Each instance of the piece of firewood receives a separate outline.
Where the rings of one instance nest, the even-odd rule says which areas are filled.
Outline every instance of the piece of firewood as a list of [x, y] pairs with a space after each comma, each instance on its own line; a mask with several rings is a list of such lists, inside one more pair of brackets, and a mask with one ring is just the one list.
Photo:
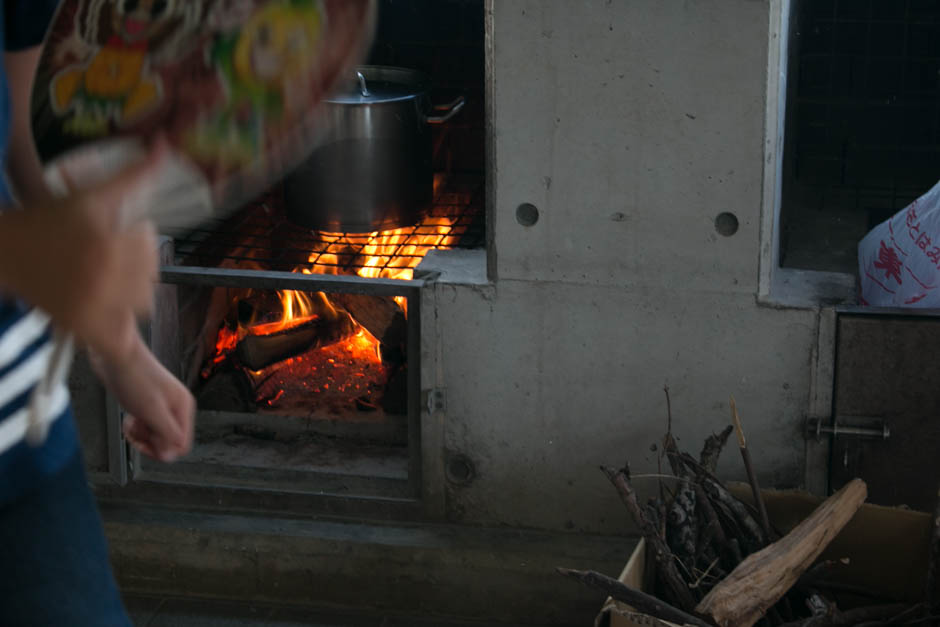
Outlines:
[[723, 565], [729, 570], [735, 568], [743, 559], [737, 546], [731, 544], [715, 510], [701, 485], [696, 484], [696, 505], [708, 527], [714, 529], [714, 542], [717, 546], [718, 555], [722, 558]]
[[862, 480], [855, 479], [825, 501], [806, 519], [780, 540], [749, 556], [724, 580], [715, 586], [695, 609], [696, 613], [711, 617], [718, 626], [748, 627], [758, 621], [792, 586], [855, 514], [867, 496], [867, 486]]
[[695, 475], [697, 482], [705, 488], [708, 495], [716, 505], [720, 505], [732, 515], [743, 531], [740, 538], [746, 543], [745, 547], [748, 553], [755, 552], [767, 545], [768, 539], [754, 517], [750, 513], [748, 506], [731, 494], [724, 486], [722, 482], [691, 456], [686, 453], [677, 453], [679, 465], [683, 467], [683, 472], [689, 472]]
[[639, 612], [667, 621], [682, 625], [693, 625], [697, 627], [711, 627], [708, 623], [701, 619], [685, 612], [653, 596], [630, 587], [615, 579], [593, 571], [581, 571], [557, 567], [556, 571], [563, 575], [580, 581], [586, 585], [604, 592], [614, 599], [628, 604]]
[[748, 553], [756, 552], [767, 545], [768, 540], [761, 527], [751, 515], [746, 506], [729, 492], [720, 482], [708, 477], [701, 477], [701, 483], [708, 496], [725, 507], [742, 529], [742, 536], [738, 541], [744, 543], [744, 547]]
[[241, 363], [250, 370], [258, 371], [268, 366], [313, 349], [331, 345], [355, 333], [356, 329], [355, 323], [347, 313], [342, 312], [330, 317], [316, 317], [285, 330], [263, 335], [255, 335], [250, 332], [238, 342], [235, 353]]
[[696, 507], [696, 494], [691, 481], [686, 477], [680, 483], [677, 489], [675, 498], [669, 508], [666, 523], [666, 535], [667, 543], [677, 558], [686, 565], [689, 571], [694, 567], [696, 551], [696, 544], [698, 532], [698, 522], [695, 515]]
[[719, 458], [724, 446], [733, 430], [733, 425], [728, 425], [723, 431], [718, 434], [713, 434], [707, 437], [700, 455], [700, 459], [699, 463], [706, 469], [713, 474], [717, 472], [717, 465]]
[[674, 556], [652, 521], [648, 518], [639, 505], [635, 491], [631, 485], [629, 465], [618, 471], [602, 466], [601, 469], [615, 487], [627, 509], [649, 546], [664, 585], [670, 596], [683, 610], [689, 610], [695, 606], [694, 597], [678, 571]]
[[395, 301], [390, 297], [359, 294], [331, 294], [330, 299], [335, 305], [344, 309], [352, 315], [354, 319], [366, 329], [385, 346], [396, 347], [402, 346], [406, 343], [407, 329], [407, 322], [405, 314]]

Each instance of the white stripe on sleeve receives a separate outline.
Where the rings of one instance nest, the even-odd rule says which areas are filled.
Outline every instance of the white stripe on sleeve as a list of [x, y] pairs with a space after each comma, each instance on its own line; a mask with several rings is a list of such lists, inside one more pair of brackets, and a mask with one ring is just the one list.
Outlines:
[[13, 369], [0, 379], [0, 409], [35, 385], [46, 372], [53, 347], [52, 342], [48, 342], [17, 367]]
[[4, 368], [14, 361], [22, 352], [26, 348], [38, 339], [47, 329], [50, 319], [46, 314], [34, 309], [12, 325], [0, 337], [0, 369]]
[[[0, 455], [19, 443], [25, 437], [29, 424], [29, 405], [16, 412], [0, 423]], [[51, 424], [63, 414], [68, 406], [69, 400], [68, 388], [63, 384], [58, 385], [53, 394], [48, 415], [40, 418], [44, 423]]]

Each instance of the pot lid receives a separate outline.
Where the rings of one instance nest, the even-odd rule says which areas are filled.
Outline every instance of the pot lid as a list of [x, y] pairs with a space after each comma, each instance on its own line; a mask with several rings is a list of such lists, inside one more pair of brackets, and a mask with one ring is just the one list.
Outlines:
[[412, 99], [426, 92], [428, 81], [425, 75], [417, 71], [402, 68], [383, 66], [361, 66], [356, 69], [352, 80], [347, 83], [343, 89], [327, 100], [329, 102], [343, 104], [369, 104], [400, 101]]

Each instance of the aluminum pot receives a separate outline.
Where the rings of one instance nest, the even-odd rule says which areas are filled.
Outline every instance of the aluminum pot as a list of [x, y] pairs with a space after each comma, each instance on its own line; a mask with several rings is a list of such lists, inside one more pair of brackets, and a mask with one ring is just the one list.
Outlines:
[[357, 79], [351, 88], [328, 99], [325, 104], [325, 135], [311, 156], [285, 179], [285, 200], [288, 219], [299, 225], [314, 229], [335, 232], [372, 232], [417, 224], [430, 206], [433, 192], [432, 150], [430, 124], [444, 124], [464, 107], [463, 96], [448, 105], [432, 106], [428, 93], [430, 85], [426, 76], [413, 70], [381, 66], [357, 67]]

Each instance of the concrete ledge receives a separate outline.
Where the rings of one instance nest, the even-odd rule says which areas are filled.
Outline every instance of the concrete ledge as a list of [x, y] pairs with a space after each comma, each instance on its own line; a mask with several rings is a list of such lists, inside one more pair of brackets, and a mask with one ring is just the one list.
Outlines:
[[149, 507], [103, 504], [102, 510], [117, 576], [123, 590], [129, 593], [284, 603], [296, 606], [351, 608], [535, 625], [590, 624], [604, 597], [555, 575], [555, 566], [591, 568], [614, 575], [621, 570], [635, 543], [634, 539], [502, 529], [486, 529], [444, 525], [392, 525], [201, 513]]

